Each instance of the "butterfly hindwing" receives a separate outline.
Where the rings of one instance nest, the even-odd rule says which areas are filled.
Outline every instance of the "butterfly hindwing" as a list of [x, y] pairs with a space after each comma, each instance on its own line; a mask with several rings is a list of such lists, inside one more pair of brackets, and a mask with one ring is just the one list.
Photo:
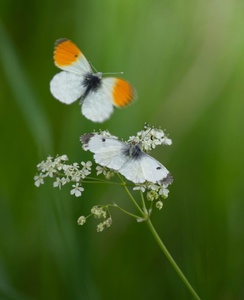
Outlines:
[[114, 109], [113, 106], [122, 107], [126, 106], [132, 102], [136, 93], [133, 87], [126, 81], [118, 78], [109, 77], [101, 80], [100, 87], [91, 92], [85, 97], [82, 107], [82, 112], [84, 116], [94, 122], [102, 122], [109, 118], [112, 113]]
[[85, 98], [82, 104], [82, 114], [88, 119], [94, 122], [102, 122], [108, 119], [112, 113], [113, 111], [112, 96], [103, 84], [103, 82], [102, 81], [101, 85], [97, 91], [90, 91], [90, 92]]
[[146, 181], [143, 172], [141, 164], [140, 159], [135, 159], [131, 157], [130, 156], [126, 164], [123, 165], [119, 171], [124, 177], [131, 181], [135, 183], [142, 183]]
[[85, 92], [85, 88], [82, 84], [82, 78], [78, 75], [77, 74], [64, 71], [62, 71], [54, 76], [50, 83], [50, 88], [51, 92], [55, 98], [62, 102], [66, 104], [70, 104], [77, 100]]

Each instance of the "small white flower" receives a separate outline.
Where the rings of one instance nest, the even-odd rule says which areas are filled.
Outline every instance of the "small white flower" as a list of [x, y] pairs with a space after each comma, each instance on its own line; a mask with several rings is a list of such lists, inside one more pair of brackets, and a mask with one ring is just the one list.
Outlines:
[[80, 175], [82, 179], [86, 179], [84, 178], [87, 177], [90, 173], [91, 175], [91, 172], [85, 169], [83, 169], [80, 171]]
[[46, 174], [47, 176], [52, 177], [53, 177], [56, 172], [55, 168], [51, 167], [50, 167]]
[[172, 145], [172, 140], [165, 136], [163, 139], [162, 144], [167, 145]]
[[56, 181], [54, 181], [53, 186], [54, 187], [59, 187], [57, 188], [61, 189], [61, 187], [63, 184], [62, 179], [61, 179], [58, 177], [56, 177]]
[[57, 169], [58, 170], [62, 170], [63, 166], [64, 166], [64, 162], [68, 160], [68, 159], [67, 155], [60, 155], [62, 156], [57, 156], [54, 161], [54, 165]]
[[84, 225], [86, 222], [86, 217], [84, 216], [80, 216], [77, 221], [78, 225]]
[[157, 191], [160, 189], [160, 186], [156, 184], [152, 183], [151, 182], [148, 186], [148, 189], [152, 190]]
[[166, 199], [168, 197], [169, 191], [166, 187], [162, 186], [159, 191], [159, 195], [163, 198]]
[[75, 163], [72, 164], [74, 170], [79, 170], [79, 164], [75, 162]]
[[44, 170], [45, 172], [45, 167], [47, 167], [47, 169], [52, 162], [52, 157], [50, 156], [48, 156], [46, 161], [43, 161], [38, 164], [37, 167], [39, 170]]
[[70, 177], [74, 176], [73, 175], [73, 167], [70, 165], [65, 165], [64, 164], [63, 169], [65, 176]]
[[81, 171], [76, 171], [76, 172], [72, 174], [71, 180], [75, 182], [79, 182], [81, 179], [82, 178], [83, 178]]
[[78, 184], [80, 183], [75, 183], [77, 184], [72, 185], [73, 188], [70, 192], [71, 195], [75, 195], [76, 197], [80, 197], [82, 193], [84, 190], [85, 189]]
[[70, 182], [70, 180], [64, 177], [62, 177], [61, 180], [62, 185], [64, 185], [69, 182]]
[[63, 154], [65, 155], [61, 155], [60, 158], [62, 161], [68, 161], [68, 159], [67, 155]]
[[139, 190], [143, 192], [144, 193], [146, 189], [146, 186], [143, 184], [138, 184], [132, 189], [135, 190]]
[[81, 162], [81, 164], [83, 167], [84, 168], [90, 171], [91, 170], [92, 162], [90, 161], [86, 161], [88, 162]]
[[106, 175], [107, 169], [108, 168], [99, 165], [97, 167], [96, 165], [97, 175], [97, 176], [101, 174]]
[[42, 173], [39, 174], [35, 176], [34, 177], [35, 183], [34, 183], [36, 187], [38, 187], [42, 184], [44, 184], [44, 182], [43, 177], [44, 177]]

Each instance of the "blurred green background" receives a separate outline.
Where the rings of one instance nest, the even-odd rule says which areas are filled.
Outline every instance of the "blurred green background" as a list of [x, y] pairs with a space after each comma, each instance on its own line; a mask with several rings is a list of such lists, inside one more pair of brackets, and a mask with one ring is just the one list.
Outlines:
[[[144, 122], [167, 129], [174, 145], [155, 150], [152, 154], [170, 170], [175, 179], [162, 211], [154, 213], [152, 220], [168, 249], [202, 299], [244, 299], [244, 201], [244, 165], [243, 161], [244, 145], [243, 133], [244, 123], [244, 2], [240, 0], [216, 0], [212, 1], [122, 0], [59, 1], [41, 0], [0, 0], [0, 108], [1, 147], [0, 160], [0, 299], [193, 299], [188, 291], [161, 252], [145, 224], [137, 222], [115, 210], [112, 227], [101, 233], [96, 232], [96, 222], [91, 220], [83, 227], [76, 226], [79, 215], [88, 214], [92, 205], [115, 201], [125, 207], [130, 207], [128, 197], [116, 187], [87, 188], [81, 198], [70, 197], [68, 187], [61, 191], [52, 188], [51, 180], [37, 190], [32, 180], [36, 172], [36, 164], [50, 155], [67, 154], [72, 162], [90, 158], [90, 154], [80, 150], [79, 136], [94, 129], [109, 129], [113, 134], [126, 138], [142, 129]], [[94, 124], [81, 116], [78, 102], [67, 107], [53, 98], [49, 90], [50, 79], [58, 72], [53, 63], [53, 48], [55, 40], [62, 37], [71, 38], [97, 69], [104, 72], [124, 71], [124, 77], [136, 87], [139, 95], [138, 101], [128, 108], [115, 111], [110, 120], [102, 124]]]

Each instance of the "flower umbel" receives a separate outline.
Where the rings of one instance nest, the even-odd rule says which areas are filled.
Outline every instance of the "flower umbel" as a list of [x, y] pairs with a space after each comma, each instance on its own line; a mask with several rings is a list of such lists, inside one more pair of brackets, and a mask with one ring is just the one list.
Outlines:
[[[140, 210], [141, 216], [135, 215], [126, 211], [118, 205], [114, 203], [110, 203], [104, 206], [96, 205], [92, 207], [91, 212], [88, 216], [81, 216], [77, 221], [79, 225], [85, 224], [88, 218], [92, 216], [96, 219], [103, 219], [97, 226], [97, 231], [100, 232], [109, 227], [112, 223], [112, 218], [108, 207], [114, 207], [141, 221], [147, 220], [150, 217], [153, 206], [160, 210], [163, 208], [163, 199], [167, 198], [169, 191], [167, 186], [173, 182], [172, 177], [167, 169], [160, 163], [150, 156], [145, 153], [150, 151], [159, 145], [171, 145], [172, 141], [165, 134], [163, 130], [145, 125], [143, 130], [139, 131], [135, 136], [131, 136], [126, 143], [120, 140], [107, 131], [101, 131], [81, 136], [82, 145], [84, 150], [89, 150], [95, 154], [94, 158], [97, 163], [96, 172], [97, 177], [90, 177], [92, 170], [92, 161], [68, 163], [68, 159], [67, 155], [55, 156], [57, 157], [48, 156], [46, 160], [37, 165], [38, 172], [34, 178], [35, 184], [38, 187], [43, 184], [47, 177], [54, 179], [53, 186], [61, 190], [64, 185], [71, 184], [70, 194], [76, 197], [83, 197], [84, 187], [85, 184], [95, 184], [108, 183], [122, 186], [130, 196], [132, 198], [129, 188], [132, 184], [132, 191], [140, 193], [143, 205]], [[123, 175], [133, 183], [128, 183], [120, 176]], [[144, 195], [148, 202], [148, 209], [144, 199]], [[120, 181], [114, 180], [116, 174]], [[99, 178], [102, 175], [104, 179]]]
[[34, 178], [35, 184], [38, 188], [42, 184], [44, 184], [44, 178], [48, 177], [55, 178], [53, 185], [53, 187], [57, 187], [60, 189], [66, 184], [70, 182], [74, 183], [70, 192], [70, 194], [80, 198], [84, 189], [81, 185], [83, 180], [91, 173], [91, 168], [92, 164], [90, 161], [86, 162], [67, 164], [68, 159], [67, 155], [62, 155], [55, 158], [48, 156], [47, 160], [42, 162], [37, 165], [37, 168], [39, 172]]
[[138, 132], [135, 136], [131, 136], [128, 141], [129, 142], [133, 142], [140, 143], [141, 147], [142, 147], [143, 151], [148, 152], [155, 148], [156, 146], [161, 145], [170, 145], [172, 144], [172, 140], [167, 137], [162, 129], [158, 128], [150, 127], [149, 125], [145, 124], [144, 126], [144, 130]]

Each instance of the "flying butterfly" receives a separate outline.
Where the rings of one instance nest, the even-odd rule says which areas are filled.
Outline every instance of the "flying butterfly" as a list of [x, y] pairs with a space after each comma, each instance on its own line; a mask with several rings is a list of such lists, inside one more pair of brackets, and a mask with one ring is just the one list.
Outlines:
[[94, 122], [103, 122], [109, 118], [113, 111], [113, 106], [120, 108], [126, 107], [136, 99], [136, 91], [131, 84], [124, 79], [113, 77], [102, 78], [103, 73], [99, 72], [93, 73], [91, 66], [83, 54], [73, 42], [65, 38], [63, 38], [56, 41], [54, 52], [54, 62], [57, 67], [64, 70], [54, 76], [50, 83], [50, 89], [53, 96], [58, 100], [66, 104], [70, 104], [79, 99], [82, 106], [81, 111], [86, 118]]

